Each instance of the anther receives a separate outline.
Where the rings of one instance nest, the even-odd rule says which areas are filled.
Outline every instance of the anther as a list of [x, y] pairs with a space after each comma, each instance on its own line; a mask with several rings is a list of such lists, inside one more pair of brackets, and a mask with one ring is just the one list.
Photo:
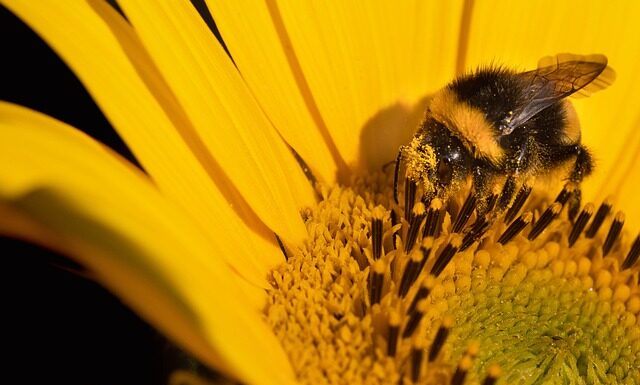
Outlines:
[[449, 242], [440, 253], [431, 269], [430, 273], [437, 277], [438, 277], [453, 257], [457, 252], [460, 246], [461, 242], [459, 237], [456, 237]]
[[426, 310], [427, 304], [427, 300], [421, 300], [416, 307], [415, 311], [410, 314], [406, 325], [403, 331], [402, 336], [404, 338], [408, 338], [414, 333], [423, 317]]
[[568, 217], [569, 221], [573, 223], [576, 219], [578, 212], [580, 208], [581, 195], [582, 193], [578, 187], [574, 192], [573, 197], [570, 199], [568, 208], [567, 213], [568, 211]]
[[472, 340], [467, 348], [466, 352], [465, 354], [471, 358], [473, 359], [479, 354], [481, 345], [478, 341]]
[[476, 220], [471, 228], [465, 235], [462, 241], [461, 245], [459, 249], [461, 252], [465, 250], [469, 247], [475, 242], [480, 239], [489, 228], [491, 224], [486, 216]]
[[417, 188], [417, 184], [413, 181], [409, 179], [405, 179], [405, 196], [404, 200], [405, 208], [405, 219], [409, 222], [412, 212], [415, 201], [416, 192]]
[[409, 221], [409, 227], [406, 240], [405, 247], [405, 253], [409, 253], [415, 244], [421, 225], [425, 216], [425, 210], [423, 202], [418, 202], [413, 209]]
[[389, 317], [389, 324], [387, 340], [387, 355], [390, 357], [394, 357], [396, 353], [397, 349], [397, 345], [399, 333], [400, 323], [400, 317], [398, 313], [392, 310]]
[[423, 237], [431, 236], [435, 237], [438, 232], [438, 226], [440, 222], [440, 215], [441, 209], [443, 205], [441, 200], [435, 197], [430, 203], [429, 209], [427, 213], [427, 217], [424, 228], [423, 233]]
[[640, 255], [640, 233], [636, 238], [631, 247], [622, 265], [622, 269], [629, 269], [635, 264], [638, 259]]
[[434, 340], [429, 350], [428, 361], [431, 362], [435, 361], [444, 344], [449, 333], [450, 329], [453, 325], [453, 318], [447, 316], [443, 319], [443, 323], [439, 328], [437, 332]]
[[501, 193], [498, 200], [498, 209], [501, 211], [507, 208], [515, 191], [516, 186], [515, 179], [511, 174], [506, 180]]
[[452, 228], [452, 233], [459, 233], [464, 227], [468, 221], [476, 206], [477, 200], [476, 195], [472, 192], [470, 192], [456, 218], [456, 220]]
[[498, 199], [498, 195], [496, 194], [492, 194], [489, 198], [487, 202], [486, 212], [489, 212], [493, 210]]
[[465, 355], [460, 361], [453, 376], [451, 380], [451, 385], [461, 385], [463, 384], [468, 372], [472, 366], [473, 360], [469, 355]]
[[622, 229], [625, 220], [625, 216], [623, 212], [618, 212], [614, 218], [602, 248], [603, 256], [605, 256], [610, 252], [618, 237]]
[[412, 302], [407, 311], [407, 314], [410, 314], [414, 312], [419, 302], [428, 297], [431, 290], [434, 286], [436, 282], [436, 277], [430, 274], [423, 280], [420, 288], [416, 294]]
[[503, 245], [507, 243], [511, 240], [518, 234], [531, 222], [533, 216], [529, 211], [520, 216], [513, 222], [509, 226], [501, 235], [497, 242]]
[[451, 379], [450, 384], [453, 385], [462, 385], [468, 373], [472, 366], [473, 361], [479, 352], [480, 346], [478, 342], [472, 342], [462, 358], [459, 362], [455, 372]]
[[530, 194], [532, 190], [531, 186], [523, 185], [517, 194], [512, 204], [508, 210], [504, 218], [504, 223], [509, 224], [516, 216], [524, 205]]
[[585, 234], [587, 238], [592, 238], [595, 236], [607, 215], [608, 215], [612, 207], [611, 203], [604, 201], [600, 206], [591, 224]]
[[381, 257], [382, 251], [383, 225], [383, 209], [376, 207], [374, 209], [372, 221], [371, 226], [371, 235], [372, 249], [373, 259], [377, 260]]
[[423, 244], [420, 249], [422, 256], [418, 270], [418, 276], [420, 272], [421, 272], [425, 265], [428, 259], [431, 252], [431, 249], [433, 245], [433, 239], [432, 237], [428, 237], [423, 240]]
[[575, 243], [586, 226], [586, 225], [593, 214], [595, 208], [592, 203], [587, 203], [579, 215], [573, 226], [570, 234], [568, 240], [569, 247], [572, 247]]
[[424, 257], [422, 250], [416, 250], [411, 254], [410, 258], [406, 264], [404, 270], [400, 283], [398, 295], [402, 298], [404, 298], [413, 284], [417, 278], [420, 272], [420, 268], [422, 260]]
[[[390, 216], [392, 227], [397, 225], [398, 224], [398, 220], [396, 212], [393, 210], [391, 210]], [[395, 251], [396, 247], [397, 241], [398, 236], [399, 236], [397, 231], [396, 230], [393, 234], [392, 239], [392, 246], [394, 249]]]
[[487, 375], [484, 380], [482, 384], [483, 385], [494, 385], [502, 374], [502, 370], [499, 365], [495, 364], [492, 365], [488, 367]]
[[562, 204], [558, 202], [554, 202], [552, 205], [545, 210], [539, 219], [535, 224], [528, 235], [528, 240], [532, 241], [536, 239], [546, 228], [552, 221], [560, 212], [562, 208]]
[[374, 262], [370, 274], [369, 294], [371, 307], [375, 304], [379, 303], [381, 296], [384, 283], [384, 274], [386, 270], [386, 263], [382, 260], [378, 260]]
[[557, 202], [564, 206], [573, 194], [576, 188], [576, 187], [575, 183], [571, 182], [570, 182], [566, 184], [558, 195], [555, 200], [555, 202]]
[[421, 346], [413, 346], [411, 352], [411, 379], [413, 383], [417, 383], [420, 378], [423, 358], [423, 354], [424, 350]]

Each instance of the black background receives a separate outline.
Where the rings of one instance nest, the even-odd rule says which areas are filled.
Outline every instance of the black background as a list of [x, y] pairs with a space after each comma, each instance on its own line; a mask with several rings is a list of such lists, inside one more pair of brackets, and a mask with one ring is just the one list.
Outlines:
[[[0, 237], [2, 314], [2, 347], [5, 358], [2, 363], [4, 379], [16, 376], [21, 383], [108, 384], [155, 384], [164, 383], [169, 370], [177, 365], [193, 364], [153, 329], [102, 287], [70, 271], [66, 267], [76, 268], [67, 260], [54, 252], [10, 238]], [[134, 158], [116, 134], [73, 73], [68, 68], [38, 36], [0, 4], [0, 99], [24, 105], [47, 114], [72, 125], [111, 147], [135, 163]]]

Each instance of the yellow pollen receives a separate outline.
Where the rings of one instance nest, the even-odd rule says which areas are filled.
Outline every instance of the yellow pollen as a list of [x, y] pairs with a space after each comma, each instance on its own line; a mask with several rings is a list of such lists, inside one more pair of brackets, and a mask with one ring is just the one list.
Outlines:
[[[614, 214], [610, 202], [597, 206], [587, 202], [571, 222], [566, 203], [578, 187], [570, 184], [564, 187], [560, 201], [525, 186], [504, 213], [490, 219], [477, 217], [476, 200], [468, 190], [446, 200], [428, 199], [428, 188], [406, 184], [411, 191], [398, 194], [412, 201], [395, 203], [391, 174], [379, 173], [354, 179], [349, 187], [323, 187], [321, 203], [303, 213], [310, 240], [304, 247], [288, 253], [288, 260], [271, 272], [265, 318], [286, 351], [300, 384], [434, 384], [451, 385], [474, 384], [640, 384], [640, 241], [624, 232], [624, 213]], [[433, 160], [424, 158], [420, 167], [429, 168]]]

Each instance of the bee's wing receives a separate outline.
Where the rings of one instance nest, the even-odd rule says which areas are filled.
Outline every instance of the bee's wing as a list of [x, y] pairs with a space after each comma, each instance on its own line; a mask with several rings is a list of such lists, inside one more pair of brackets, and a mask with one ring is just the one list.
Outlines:
[[537, 69], [519, 74], [524, 84], [523, 104], [514, 110], [503, 126], [502, 135], [508, 135], [517, 127], [523, 124], [541, 111], [560, 100], [571, 95], [578, 96], [587, 96], [594, 92], [608, 87], [615, 80], [615, 72], [607, 64], [607, 58], [603, 55], [595, 55], [583, 56], [568, 54], [560, 54], [556, 56], [543, 57], [539, 62]]

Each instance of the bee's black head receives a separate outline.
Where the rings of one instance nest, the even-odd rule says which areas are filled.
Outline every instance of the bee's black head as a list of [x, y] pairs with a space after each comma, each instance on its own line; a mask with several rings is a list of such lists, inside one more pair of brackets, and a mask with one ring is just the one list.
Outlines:
[[435, 153], [437, 161], [434, 173], [430, 178], [434, 184], [437, 190], [447, 190], [451, 185], [464, 180], [469, 176], [473, 162], [473, 157], [458, 138], [453, 135], [451, 131], [442, 124], [433, 119], [427, 119], [423, 124], [423, 130], [426, 134], [424, 138], [426, 144], [432, 147]]

